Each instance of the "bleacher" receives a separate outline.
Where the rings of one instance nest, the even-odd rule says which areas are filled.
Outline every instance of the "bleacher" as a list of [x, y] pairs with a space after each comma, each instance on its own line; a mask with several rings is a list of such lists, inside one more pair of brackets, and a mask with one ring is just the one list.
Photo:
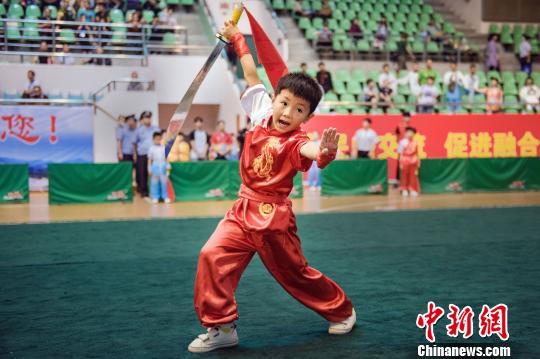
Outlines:
[[516, 24], [511, 27], [509, 24], [497, 25], [499, 24], [491, 24], [489, 28], [489, 34], [496, 34], [500, 36], [500, 41], [506, 51], [512, 51], [517, 54], [519, 53], [519, 47], [525, 34], [530, 37], [531, 51], [533, 55], [539, 55], [540, 53], [538, 35], [540, 32], [540, 24], [536, 25], [530, 24], [524, 25]]
[[[333, 71], [329, 70], [331, 74], [334, 91], [326, 93], [324, 99], [326, 105], [321, 109], [322, 113], [355, 114], [384, 114], [383, 108], [372, 109], [364, 102], [363, 89], [368, 79], [372, 79], [377, 82], [381, 71], [373, 70], [365, 72], [358, 67], [351, 71], [344, 69]], [[480, 88], [488, 86], [488, 81], [493, 77], [497, 78], [502, 87], [504, 94], [503, 109], [504, 113], [525, 113], [526, 110], [519, 101], [519, 89], [524, 85], [528, 75], [523, 72], [504, 71], [500, 73], [495, 71], [486, 72], [478, 70], [479, 84]], [[415, 113], [416, 96], [412, 94], [407, 85], [399, 85], [397, 93], [393, 98], [395, 107], [387, 110], [387, 114], [399, 114], [405, 111]], [[467, 94], [462, 96], [463, 104], [458, 112], [462, 114], [474, 113], [478, 114], [485, 113], [486, 99], [484, 94], [475, 94], [474, 103], [470, 104]], [[446, 97], [446, 89], [442, 83], [443, 73], [438, 73], [435, 82], [441, 94], [441, 100]], [[271, 86], [264, 69], [259, 68], [258, 73], [267, 89], [271, 90]], [[438, 113], [448, 113], [447, 105], [443, 101], [435, 108]], [[534, 82], [540, 85], [540, 72], [536, 71], [532, 75]], [[393, 73], [397, 79], [406, 76], [407, 72], [403, 70], [398, 73]], [[307, 73], [315, 78], [317, 72], [311, 68]], [[291, 68], [290, 72], [298, 72], [299, 68]]]
[[[473, 44], [469, 44], [463, 33], [456, 31], [453, 24], [445, 21], [441, 15], [435, 12], [431, 6], [423, 3], [423, 0], [388, 0], [384, 1], [372, 0], [359, 1], [343, 0], [332, 0], [328, 2], [333, 9], [332, 16], [327, 23], [329, 28], [333, 33], [332, 50], [333, 56], [337, 58], [356, 53], [362, 56], [382, 57], [386, 52], [393, 56], [397, 51], [397, 44], [401, 31], [407, 33], [412, 50], [417, 57], [428, 56], [433, 58], [448, 59], [459, 55], [463, 61], [468, 60], [473, 61], [477, 60], [479, 48]], [[314, 16], [304, 16], [296, 18], [297, 23], [307, 39], [315, 46], [318, 32], [323, 26], [324, 22], [322, 18], [317, 16], [323, 2], [319, 0], [303, 0], [302, 5], [303, 10]], [[419, 35], [427, 26], [432, 17], [452, 45], [453, 49], [445, 48], [435, 41], [424, 43]], [[374, 37], [378, 23], [382, 16], [386, 17], [389, 26], [390, 36], [382, 49], [374, 46]], [[293, 13], [295, 0], [273, 0], [272, 5], [274, 10], [281, 13]], [[364, 34], [363, 39], [356, 40], [347, 34], [353, 19], [357, 19]]]

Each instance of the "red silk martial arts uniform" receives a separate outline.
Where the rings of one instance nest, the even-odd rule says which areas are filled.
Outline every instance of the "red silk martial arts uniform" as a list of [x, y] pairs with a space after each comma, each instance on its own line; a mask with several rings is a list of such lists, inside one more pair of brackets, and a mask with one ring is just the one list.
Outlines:
[[414, 191], [418, 193], [420, 189], [417, 172], [420, 164], [420, 161], [418, 157], [418, 146], [416, 141], [404, 138], [401, 143], [403, 150], [400, 157], [401, 179], [400, 190]]
[[352, 303], [337, 284], [317, 270], [309, 266], [302, 252], [291, 201], [288, 196], [293, 187], [293, 179], [298, 171], [308, 171], [313, 161], [301, 156], [300, 149], [309, 140], [305, 132], [300, 129], [284, 134], [270, 128], [272, 108], [270, 98], [262, 85], [255, 85], [248, 89], [242, 98], [242, 105], [248, 114], [254, 126], [246, 135], [244, 147], [240, 162], [240, 172], [242, 183], [237, 200], [225, 216], [200, 252], [195, 283], [194, 305], [202, 326], [210, 327], [231, 322], [239, 318], [234, 294], [241, 276], [254, 254], [258, 254], [264, 265], [284, 289], [297, 300], [329, 321], [337, 322], [348, 318], [352, 313]]

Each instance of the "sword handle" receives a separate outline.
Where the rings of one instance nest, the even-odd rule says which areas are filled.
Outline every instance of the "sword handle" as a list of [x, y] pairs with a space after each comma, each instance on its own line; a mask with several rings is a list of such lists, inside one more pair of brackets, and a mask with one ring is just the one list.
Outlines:
[[233, 8], [233, 12], [232, 14], [231, 21], [237, 24], [238, 22], [239, 21], [244, 9], [242, 3], [236, 3]]
[[[233, 11], [232, 15], [230, 20], [236, 24], [237, 24], [240, 19], [242, 14], [243, 14], [244, 8], [242, 2], [238, 2], [234, 4]], [[228, 44], [228, 42], [221, 33], [217, 33], [216, 36], [218, 39], [227, 44]]]

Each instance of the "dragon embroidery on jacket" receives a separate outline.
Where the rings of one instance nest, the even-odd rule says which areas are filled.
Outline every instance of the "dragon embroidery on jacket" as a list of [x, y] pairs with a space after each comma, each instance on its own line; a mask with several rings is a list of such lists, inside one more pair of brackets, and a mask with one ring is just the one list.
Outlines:
[[272, 150], [276, 149], [280, 144], [278, 138], [272, 136], [264, 145], [262, 148], [261, 154], [254, 159], [252, 163], [252, 167], [254, 171], [259, 177], [264, 178], [268, 181], [272, 178], [271, 173], [274, 162], [274, 158], [272, 154]]

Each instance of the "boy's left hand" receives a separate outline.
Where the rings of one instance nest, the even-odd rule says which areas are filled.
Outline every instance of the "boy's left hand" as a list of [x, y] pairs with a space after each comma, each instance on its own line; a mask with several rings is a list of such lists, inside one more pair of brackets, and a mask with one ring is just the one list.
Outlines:
[[339, 134], [335, 128], [329, 128], [324, 130], [322, 136], [319, 151], [325, 155], [334, 154], [337, 152], [339, 139]]

